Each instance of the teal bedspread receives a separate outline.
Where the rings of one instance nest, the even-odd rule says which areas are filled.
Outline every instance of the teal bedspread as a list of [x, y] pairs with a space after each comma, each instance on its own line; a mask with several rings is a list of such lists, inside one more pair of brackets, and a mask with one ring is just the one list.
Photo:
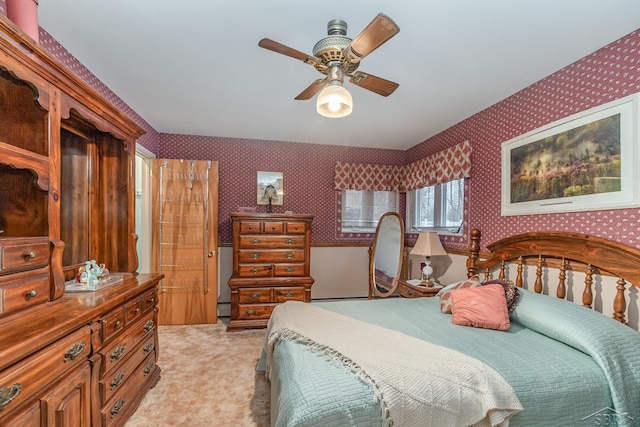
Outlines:
[[[515, 391], [525, 410], [511, 417], [511, 426], [596, 426], [599, 414], [614, 414], [619, 425], [640, 425], [640, 334], [599, 314], [574, 304], [522, 290], [522, 298], [512, 318], [511, 328], [506, 332], [452, 325], [451, 316], [440, 313], [438, 298], [367, 300], [313, 303], [320, 307], [362, 320], [463, 352], [487, 364], [500, 373]], [[272, 379], [272, 426], [373, 426], [382, 424], [381, 408], [370, 388], [348, 371], [329, 363], [302, 344], [294, 341], [280, 341], [274, 351]], [[429, 354], [424, 354], [424, 362], [429, 363]]]

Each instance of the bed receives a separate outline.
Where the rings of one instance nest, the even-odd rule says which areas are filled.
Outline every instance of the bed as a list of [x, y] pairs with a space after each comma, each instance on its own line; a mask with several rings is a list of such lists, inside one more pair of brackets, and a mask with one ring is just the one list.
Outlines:
[[[543, 232], [521, 234], [487, 245], [488, 253], [481, 253], [480, 231], [471, 230], [466, 280], [445, 288], [455, 304], [453, 314], [444, 314], [441, 298], [396, 298], [350, 301], [306, 303], [288, 302], [277, 307], [270, 318], [260, 369], [264, 369], [271, 384], [271, 426], [443, 426], [478, 425], [545, 426], [640, 425], [640, 333], [626, 325], [627, 296], [637, 299], [640, 276], [640, 250], [611, 241], [575, 233]], [[463, 314], [462, 296], [475, 298], [467, 308], [476, 308], [489, 289], [506, 289], [506, 284], [517, 287], [517, 298], [506, 328], [462, 326], [451, 322]], [[609, 276], [613, 276], [613, 319], [593, 309]], [[484, 284], [463, 289], [459, 285], [475, 280]], [[565, 300], [569, 293], [582, 304]], [[550, 297], [544, 293], [556, 289]]]

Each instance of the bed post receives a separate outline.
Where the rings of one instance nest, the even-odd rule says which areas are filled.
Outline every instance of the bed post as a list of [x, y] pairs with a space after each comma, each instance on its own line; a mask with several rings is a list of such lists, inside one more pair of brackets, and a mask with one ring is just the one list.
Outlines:
[[466, 262], [467, 272], [467, 277], [469, 278], [473, 276], [478, 274], [475, 267], [476, 262], [479, 258], [480, 246], [481, 233], [479, 229], [470, 229], [470, 236], [469, 253], [468, 258]]

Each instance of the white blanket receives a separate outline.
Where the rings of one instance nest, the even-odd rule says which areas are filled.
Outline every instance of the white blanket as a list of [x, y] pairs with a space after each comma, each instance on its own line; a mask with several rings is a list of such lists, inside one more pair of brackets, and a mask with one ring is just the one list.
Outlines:
[[266, 375], [269, 380], [273, 350], [278, 340], [293, 340], [303, 342], [332, 362], [351, 370], [363, 381], [369, 384], [381, 403], [386, 426], [508, 426], [509, 417], [523, 409], [511, 386], [493, 369], [479, 361], [456, 351], [432, 344], [401, 333], [373, 325], [305, 303], [290, 301], [276, 307], [268, 324], [265, 346], [267, 364]]

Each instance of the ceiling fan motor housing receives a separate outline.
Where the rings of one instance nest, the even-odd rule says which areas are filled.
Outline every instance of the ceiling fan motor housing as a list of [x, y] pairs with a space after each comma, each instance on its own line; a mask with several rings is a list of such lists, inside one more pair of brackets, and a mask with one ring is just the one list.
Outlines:
[[[313, 55], [321, 59], [325, 66], [330, 66], [336, 63], [341, 64], [345, 63], [345, 58], [343, 54], [344, 49], [351, 43], [352, 39], [346, 37], [347, 29], [347, 24], [344, 20], [335, 19], [328, 22], [327, 27], [328, 36], [322, 39], [315, 44], [313, 50]], [[349, 64], [349, 68], [344, 71], [349, 74], [358, 68], [359, 64]], [[316, 67], [317, 70], [324, 74], [327, 70]]]

